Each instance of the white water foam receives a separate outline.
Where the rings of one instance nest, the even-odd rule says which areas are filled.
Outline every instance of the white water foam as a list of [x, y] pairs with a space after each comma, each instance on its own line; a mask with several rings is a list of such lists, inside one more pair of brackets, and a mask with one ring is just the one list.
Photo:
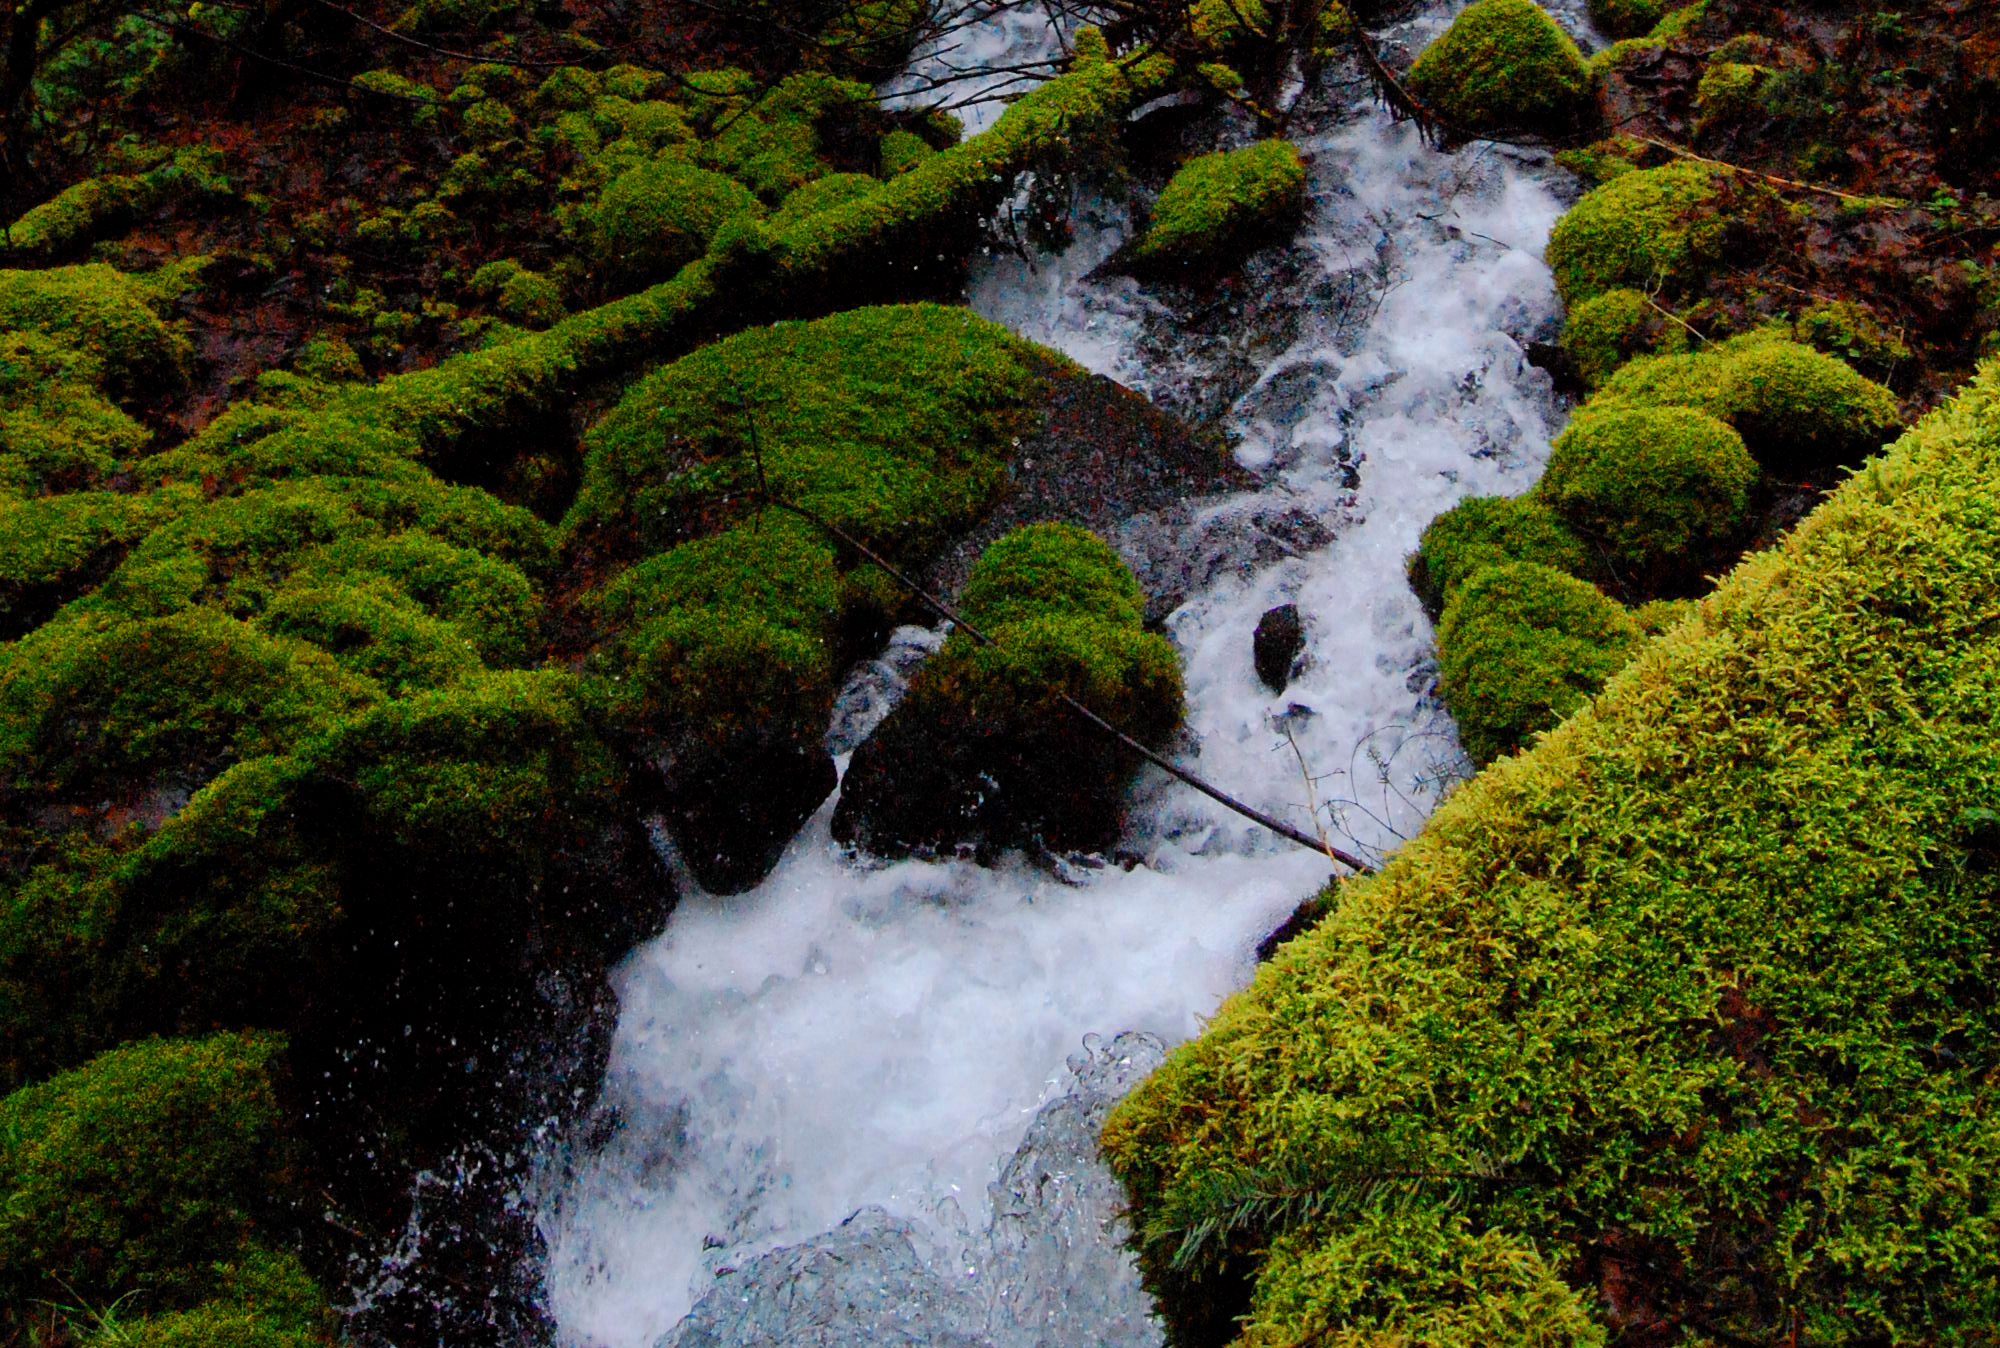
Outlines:
[[[1144, 861], [1055, 877], [1026, 863], [858, 865], [836, 854], [823, 808], [759, 890], [729, 899], [690, 898], [620, 974], [621, 1020], [602, 1099], [619, 1123], [610, 1143], [577, 1161], [542, 1207], [550, 1306], [566, 1345], [650, 1348], [722, 1274], [877, 1204], [929, 1236], [943, 1271], [986, 1218], [987, 1187], [1041, 1105], [1063, 1089], [1065, 1056], [1088, 1034], [1141, 1030], [1178, 1042], [1250, 975], [1255, 944], [1328, 876], [1327, 860], [1283, 843], [1161, 776], [1141, 781], [1128, 845]], [[1525, 364], [1523, 341], [1553, 328], [1558, 304], [1539, 251], [1561, 207], [1547, 166], [1488, 148], [1442, 156], [1378, 112], [1352, 109], [1343, 123], [1300, 141], [1312, 162], [1312, 205], [1289, 274], [1295, 295], [1347, 295], [1337, 314], [1306, 306], [1288, 345], [1265, 356], [1231, 415], [1241, 458], [1267, 485], [1204, 511], [1187, 548], [1231, 560], [1167, 622], [1186, 665], [1189, 731], [1180, 752], [1209, 779], [1303, 825], [1309, 789], [1339, 842], [1377, 856], [1414, 831], [1463, 761], [1434, 699], [1429, 627], [1403, 579], [1403, 561], [1427, 521], [1465, 495], [1517, 493], [1537, 477], [1557, 411], [1544, 375]], [[1086, 277], [1115, 241], [1116, 215], [1059, 260], [986, 266], [970, 296], [979, 311], [1147, 392], [1171, 392], [1204, 357], [1173, 337], [1176, 298]], [[1292, 601], [1307, 619], [1308, 667], [1283, 696], [1270, 695], [1250, 669], [1251, 632], [1262, 611]], [[1219, 543], [1279, 513], [1317, 521], [1333, 541], [1263, 563]]]

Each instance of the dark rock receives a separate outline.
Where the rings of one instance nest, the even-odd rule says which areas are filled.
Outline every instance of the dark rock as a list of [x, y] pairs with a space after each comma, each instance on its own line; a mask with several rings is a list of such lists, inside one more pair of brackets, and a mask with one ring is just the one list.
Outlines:
[[1255, 667], [1260, 679], [1274, 692], [1282, 692], [1289, 683], [1305, 646], [1303, 623], [1296, 605], [1287, 604], [1270, 609], [1261, 617], [1253, 637], [1253, 652]]
[[664, 790], [664, 810], [673, 839], [695, 881], [710, 893], [726, 895], [750, 890], [772, 871], [788, 842], [836, 786], [839, 777], [830, 754], [820, 743], [800, 743], [787, 738], [768, 742], [732, 742], [726, 752], [702, 745], [656, 759]]

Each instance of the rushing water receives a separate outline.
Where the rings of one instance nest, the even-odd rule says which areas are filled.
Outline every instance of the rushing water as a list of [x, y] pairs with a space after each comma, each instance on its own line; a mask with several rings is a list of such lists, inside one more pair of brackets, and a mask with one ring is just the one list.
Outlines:
[[[1117, 1194], [1090, 1147], [1103, 1108], [1250, 975], [1256, 943], [1328, 877], [1326, 860], [1275, 839], [1161, 776], [1140, 781], [1122, 865], [866, 864], [830, 846], [827, 803], [758, 890], [721, 901], [694, 894], [621, 971], [622, 1016], [600, 1107], [602, 1146], [552, 1161], [542, 1212], [550, 1303], [565, 1343], [616, 1348], [770, 1343], [1149, 1344], [1158, 1338], [1113, 1226]], [[1256, 261], [1247, 301], [1218, 317], [1207, 298], [1090, 275], [1124, 233], [1119, 210], [1087, 211], [1063, 256], [986, 261], [969, 296], [978, 311], [1177, 408], [1226, 407], [1240, 460], [1264, 485], [1199, 511], [1184, 546], [1203, 582], [1167, 624], [1187, 670], [1188, 729], [1177, 751], [1213, 781], [1304, 826], [1314, 817], [1346, 846], [1378, 855], [1412, 832], [1464, 764], [1435, 699], [1430, 629], [1403, 581], [1403, 561], [1427, 521], [1466, 494], [1514, 494], [1537, 476], [1559, 409], [1523, 347], [1554, 332], [1558, 304], [1540, 250], [1561, 207], [1562, 176], [1539, 160], [1486, 147], [1437, 154], [1351, 89], [1335, 88], [1327, 113], [1297, 138], [1311, 165], [1311, 211], [1293, 244]], [[831, 742], [842, 751], [879, 716], [936, 635], [910, 630], [849, 685]], [[1283, 601], [1303, 611], [1310, 645], [1306, 669], [1282, 697], [1257, 683], [1248, 653], [1258, 616]], [[1016, 64], [1052, 50], [1048, 24], [1024, 34], [1017, 13], [959, 33], [953, 61]], [[1405, 26], [1412, 47], [1449, 19], [1449, 4]]]

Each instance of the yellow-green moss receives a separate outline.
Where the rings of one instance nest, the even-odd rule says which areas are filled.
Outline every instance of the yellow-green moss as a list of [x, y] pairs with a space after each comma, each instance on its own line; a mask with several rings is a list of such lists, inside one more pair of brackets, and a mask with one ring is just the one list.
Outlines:
[[86, 179], [69, 187], [49, 201], [28, 210], [5, 230], [4, 243], [15, 254], [65, 255], [81, 249], [93, 239], [108, 234], [176, 196], [222, 194], [230, 189], [219, 152], [209, 147], [197, 146], [181, 149], [164, 162], [142, 173], [114, 174]]
[[485, 264], [475, 272], [469, 285], [473, 293], [491, 298], [497, 311], [507, 318], [532, 329], [545, 328], [560, 320], [566, 312], [560, 287], [549, 278], [508, 259]]
[[733, 216], [763, 213], [751, 191], [729, 178], [668, 156], [636, 167], [614, 180], [581, 219], [590, 254], [603, 274], [624, 282], [649, 281], [672, 273], [702, 254], [717, 229]]
[[95, 359], [36, 331], [0, 332], [0, 496], [26, 497], [87, 489], [105, 483], [123, 461], [139, 452], [150, 439], [149, 432], [100, 394], [101, 368]]
[[190, 1309], [162, 1314], [117, 1317], [84, 1340], [84, 1348], [333, 1348], [337, 1320], [327, 1298], [293, 1254], [272, 1251], [252, 1244], [232, 1262], [215, 1266], [215, 1295]]
[[1695, 103], [1695, 131], [1698, 136], [1736, 119], [1754, 104], [1759, 83], [1770, 71], [1759, 65], [1730, 61], [1711, 61], [1704, 69], [1697, 89]]
[[1716, 260], [1724, 223], [1712, 210], [1716, 170], [1704, 164], [1678, 161], [1664, 166], [1621, 174], [1591, 191], [1556, 222], [1545, 253], [1566, 304], [1575, 306], [1602, 292], [1620, 286], [1638, 287], [1651, 293], [1675, 288]]
[[1562, 340], [1578, 379], [1588, 388], [1595, 389], [1632, 356], [1653, 349], [1668, 321], [1642, 292], [1626, 287], [1618, 287], [1595, 294], [1573, 306], [1568, 313]]
[[184, 379], [191, 351], [187, 339], [165, 323], [153, 309], [154, 295], [141, 278], [130, 277], [101, 264], [32, 270], [0, 270], [0, 328], [33, 329], [86, 354], [101, 364], [111, 391], [120, 396], [156, 387], [176, 385]]
[[1449, 601], [1437, 630], [1442, 695], [1458, 726], [1461, 742], [1475, 762], [1482, 764], [1521, 748], [1568, 716], [1624, 665], [1640, 633], [1623, 610], [1588, 583], [1534, 562], [1504, 563], [1475, 572]]
[[1269, 139], [1238, 150], [1201, 155], [1180, 168], [1156, 201], [1147, 230], [1128, 251], [1129, 262], [1152, 272], [1213, 265], [1239, 255], [1294, 225], [1304, 203], [1306, 173], [1297, 149], [1284, 139]]
[[699, 146], [700, 162], [733, 176], [771, 206], [813, 178], [834, 170], [822, 154], [822, 136], [844, 121], [855, 122], [874, 102], [870, 87], [819, 72], [792, 75], [760, 95], [733, 94], [713, 134]]
[[915, 167], [936, 152], [924, 139], [910, 130], [896, 129], [885, 134], [880, 142], [881, 177], [892, 178]]
[[[1235, 1263], [1268, 1306], [1296, 1276], [1287, 1212], [1318, 1212], [1321, 1230], [1380, 1220], [1407, 1242], [1458, 1217], [1546, 1260], [1601, 1322], [1631, 1260], [1674, 1272], [1646, 1304], [1751, 1343], [1983, 1343], [2000, 1319], [2000, 1121], [1993, 1109], [1991, 1066], [2000, 1047], [1992, 916], [2000, 895], [2000, 631], [2000, 365], [1988, 364], [1958, 398], [1845, 483], [1777, 548], [1749, 558], [1684, 621], [1647, 645], [1586, 712], [1458, 790], [1377, 875], [1340, 885], [1324, 922], [1294, 941], [1109, 1118], [1104, 1152], [1128, 1189], [1150, 1279], [1170, 1297], [1191, 1287], [1171, 1259], [1193, 1233], [1199, 1271]], [[1417, 1294], [1435, 1274], [1333, 1249], [1313, 1277], [1338, 1288], [1369, 1269], [1375, 1298]], [[1469, 1288], [1469, 1312], [1497, 1312], [1514, 1293]], [[1324, 1324], [1304, 1305], [1295, 1338]]]
[[1456, 17], [1451, 26], [1422, 52], [1408, 74], [1409, 89], [1456, 128], [1473, 134], [1518, 131], [1557, 133], [1573, 130], [1588, 114], [1593, 97], [1583, 58], [1569, 36], [1532, 0], [1476, 0]]
[[1624, 567], [1648, 568], [1699, 564], [1738, 532], [1758, 469], [1737, 433], [1724, 423], [1697, 409], [1673, 407], [1639, 408], [1602, 411], [1580, 416], [1556, 439], [1546, 470], [1534, 492], [1583, 536], [1599, 544]]
[[1435, 621], [1460, 586], [1480, 569], [1505, 562], [1532, 561], [1583, 579], [1595, 576], [1598, 566], [1590, 550], [1543, 501], [1531, 496], [1514, 498], [1470, 497], [1430, 521], [1406, 566], [1410, 585]]

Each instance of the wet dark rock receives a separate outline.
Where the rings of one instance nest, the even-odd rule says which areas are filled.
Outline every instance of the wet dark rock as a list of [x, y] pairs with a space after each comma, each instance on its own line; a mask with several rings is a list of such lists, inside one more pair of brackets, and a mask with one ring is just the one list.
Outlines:
[[662, 783], [664, 810], [673, 839], [696, 882], [711, 894], [742, 893], [758, 884], [776, 864], [787, 843], [837, 785], [838, 776], [832, 757], [821, 743], [801, 743], [789, 738], [764, 740], [749, 737], [731, 743], [725, 751], [700, 744], [655, 759]]
[[1304, 626], [1296, 604], [1285, 604], [1271, 609], [1262, 615], [1253, 634], [1253, 659], [1258, 676], [1274, 693], [1283, 692], [1293, 676], [1305, 647]]

